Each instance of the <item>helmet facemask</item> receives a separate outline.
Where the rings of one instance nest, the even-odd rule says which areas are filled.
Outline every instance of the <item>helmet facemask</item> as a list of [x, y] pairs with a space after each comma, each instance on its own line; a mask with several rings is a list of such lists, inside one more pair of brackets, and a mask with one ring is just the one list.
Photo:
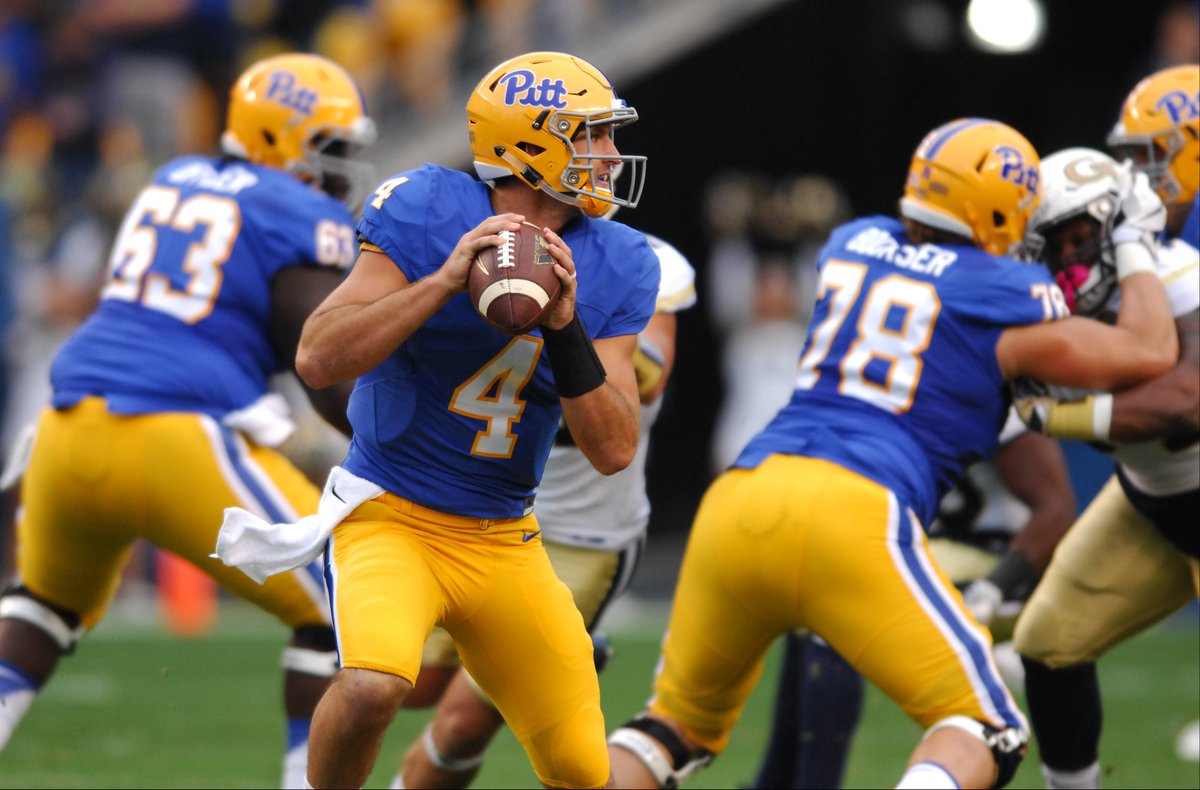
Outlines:
[[371, 164], [358, 158], [364, 149], [374, 143], [375, 131], [373, 123], [364, 118], [365, 123], [356, 125], [349, 131], [341, 129], [327, 129], [317, 130], [304, 147], [304, 160], [293, 164], [292, 172], [348, 206], [352, 212], [357, 212], [374, 179], [374, 169]]
[[1184, 147], [1183, 135], [1178, 129], [1154, 137], [1138, 136], [1109, 137], [1109, 144], [1115, 158], [1119, 160], [1126, 159], [1132, 161], [1135, 169], [1146, 174], [1152, 186], [1167, 206], [1179, 200], [1182, 194], [1182, 188], [1172, 172], [1171, 167], [1174, 158]]
[[1066, 299], [1068, 306], [1074, 314], [1094, 316], [1105, 306], [1117, 285], [1117, 276], [1112, 231], [1117, 211], [1116, 205], [1109, 197], [1100, 197], [1090, 202], [1083, 210], [1028, 231], [1025, 240], [1025, 257], [1044, 262], [1054, 275]]

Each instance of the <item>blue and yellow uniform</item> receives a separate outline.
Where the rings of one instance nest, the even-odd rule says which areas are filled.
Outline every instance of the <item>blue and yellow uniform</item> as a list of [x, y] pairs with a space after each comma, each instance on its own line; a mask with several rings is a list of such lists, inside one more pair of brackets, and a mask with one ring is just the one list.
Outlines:
[[[604, 730], [590, 639], [568, 589], [556, 578], [538, 534], [540, 529], [532, 513], [535, 494], [562, 412], [549, 365], [543, 361], [540, 329], [514, 338], [499, 333], [481, 319], [465, 292], [455, 296], [374, 369], [358, 379], [348, 410], [355, 433], [343, 469], [387, 491], [359, 506], [333, 530], [327, 554], [327, 580], [342, 666], [389, 672], [415, 682], [424, 642], [436, 624], [452, 634], [464, 665], [504, 715], [544, 780], [572, 775], [571, 766], [606, 766]], [[463, 235], [494, 214], [487, 185], [464, 173], [427, 165], [386, 180], [367, 203], [358, 231], [365, 249], [380, 249], [412, 283], [438, 270]], [[640, 333], [654, 311], [659, 281], [659, 261], [641, 234], [621, 224], [580, 216], [560, 231], [578, 268], [577, 314], [595, 340]], [[592, 754], [579, 745], [594, 743], [599, 753]]]
[[43, 412], [23, 486], [24, 515], [18, 527], [21, 583], [48, 601], [80, 615], [89, 627], [102, 617], [134, 539], [145, 539], [192, 561], [228, 589], [265, 608], [290, 626], [329, 623], [317, 565], [278, 576], [259, 586], [241, 572], [210, 558], [224, 508], [236, 505], [279, 522], [315, 511], [320, 493], [288, 460], [241, 430], [241, 421], [268, 391], [269, 377], [291, 362], [277, 357], [271, 341], [271, 281], [282, 268], [298, 265], [346, 268], [357, 251], [351, 214], [343, 204], [280, 170], [234, 159], [183, 156], [162, 167], [129, 209], [114, 244], [108, 281], [96, 311], [69, 339], [52, 364], [52, 405]]
[[765, 650], [779, 634], [796, 627], [815, 631], [926, 728], [950, 715], [966, 715], [1001, 728], [1025, 724], [992, 663], [989, 635], [968, 614], [957, 591], [928, 554], [923, 526], [933, 520], [939, 500], [971, 462], [993, 454], [1009, 403], [994, 352], [1004, 329], [1064, 317], [1067, 309], [1049, 271], [965, 246], [911, 245], [898, 220], [872, 216], [837, 228], [820, 254], [818, 299], [790, 401], [707, 492], [696, 518], [682, 569], [651, 710], [677, 719], [703, 747], [720, 752], [761, 669]]

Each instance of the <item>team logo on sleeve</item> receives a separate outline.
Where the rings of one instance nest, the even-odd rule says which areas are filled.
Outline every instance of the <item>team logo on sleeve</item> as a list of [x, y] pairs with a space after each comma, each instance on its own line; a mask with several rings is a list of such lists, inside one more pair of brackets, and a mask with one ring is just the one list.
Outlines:
[[1169, 91], [1154, 104], [1156, 109], [1165, 110], [1169, 116], [1172, 124], [1177, 125], [1187, 121], [1194, 120], [1200, 117], [1200, 91], [1190, 95], [1186, 92], [1181, 90]]
[[536, 75], [531, 70], [522, 69], [506, 73], [499, 81], [504, 88], [503, 99], [505, 105], [520, 105], [558, 109], [567, 108], [567, 101], [563, 98], [567, 93], [567, 89], [562, 79], [553, 80], [546, 78], [535, 84]]
[[271, 74], [265, 98], [307, 115], [312, 115], [318, 96], [317, 92], [313, 89], [296, 85], [296, 75], [289, 71], [276, 71]]

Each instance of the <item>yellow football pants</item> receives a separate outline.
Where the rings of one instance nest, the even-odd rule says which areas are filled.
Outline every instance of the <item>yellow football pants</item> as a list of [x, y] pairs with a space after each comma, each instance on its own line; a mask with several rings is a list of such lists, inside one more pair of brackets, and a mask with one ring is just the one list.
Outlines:
[[253, 444], [204, 414], [169, 413], [128, 416], [110, 414], [101, 398], [89, 398], [64, 411], [43, 410], [31, 458], [22, 486], [23, 512], [17, 527], [17, 569], [22, 583], [49, 602], [79, 614], [85, 626], [92, 627], [101, 619], [115, 592], [134, 540], [143, 539], [194, 563], [226, 589], [269, 611], [290, 627], [330, 622], [318, 565], [275, 576], [260, 586], [242, 572], [211, 557], [226, 507], [240, 506], [273, 522], [289, 522], [316, 511], [320, 491], [279, 453]]
[[342, 666], [389, 672], [415, 683], [425, 642], [435, 625], [443, 627], [453, 638], [465, 668], [494, 703], [525, 748], [541, 782], [556, 787], [601, 787], [610, 774], [591, 639], [567, 587], [557, 578], [544, 549], [535, 517], [493, 520], [455, 516], [430, 510], [388, 493], [361, 505], [333, 530], [329, 553], [328, 580]]
[[990, 635], [973, 620], [952, 584], [933, 564], [921, 525], [888, 489], [832, 463], [812, 458], [776, 455], [754, 470], [729, 470], [712, 484], [698, 511], [687, 546], [650, 709], [675, 718], [703, 747], [719, 753], [760, 675], [766, 651], [776, 637], [792, 628], [816, 632], [925, 728], [950, 715], [963, 715], [999, 726], [1026, 726], [992, 661]]

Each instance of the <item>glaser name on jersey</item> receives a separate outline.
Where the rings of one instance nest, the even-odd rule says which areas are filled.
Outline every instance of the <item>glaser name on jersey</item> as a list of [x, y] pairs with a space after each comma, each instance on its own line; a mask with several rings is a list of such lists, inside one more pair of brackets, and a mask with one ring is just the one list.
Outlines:
[[957, 253], [929, 244], [918, 245], [900, 244], [889, 232], [876, 228], [869, 228], [854, 236], [845, 246], [848, 251], [879, 259], [903, 269], [940, 278], [946, 268], [957, 260]]

